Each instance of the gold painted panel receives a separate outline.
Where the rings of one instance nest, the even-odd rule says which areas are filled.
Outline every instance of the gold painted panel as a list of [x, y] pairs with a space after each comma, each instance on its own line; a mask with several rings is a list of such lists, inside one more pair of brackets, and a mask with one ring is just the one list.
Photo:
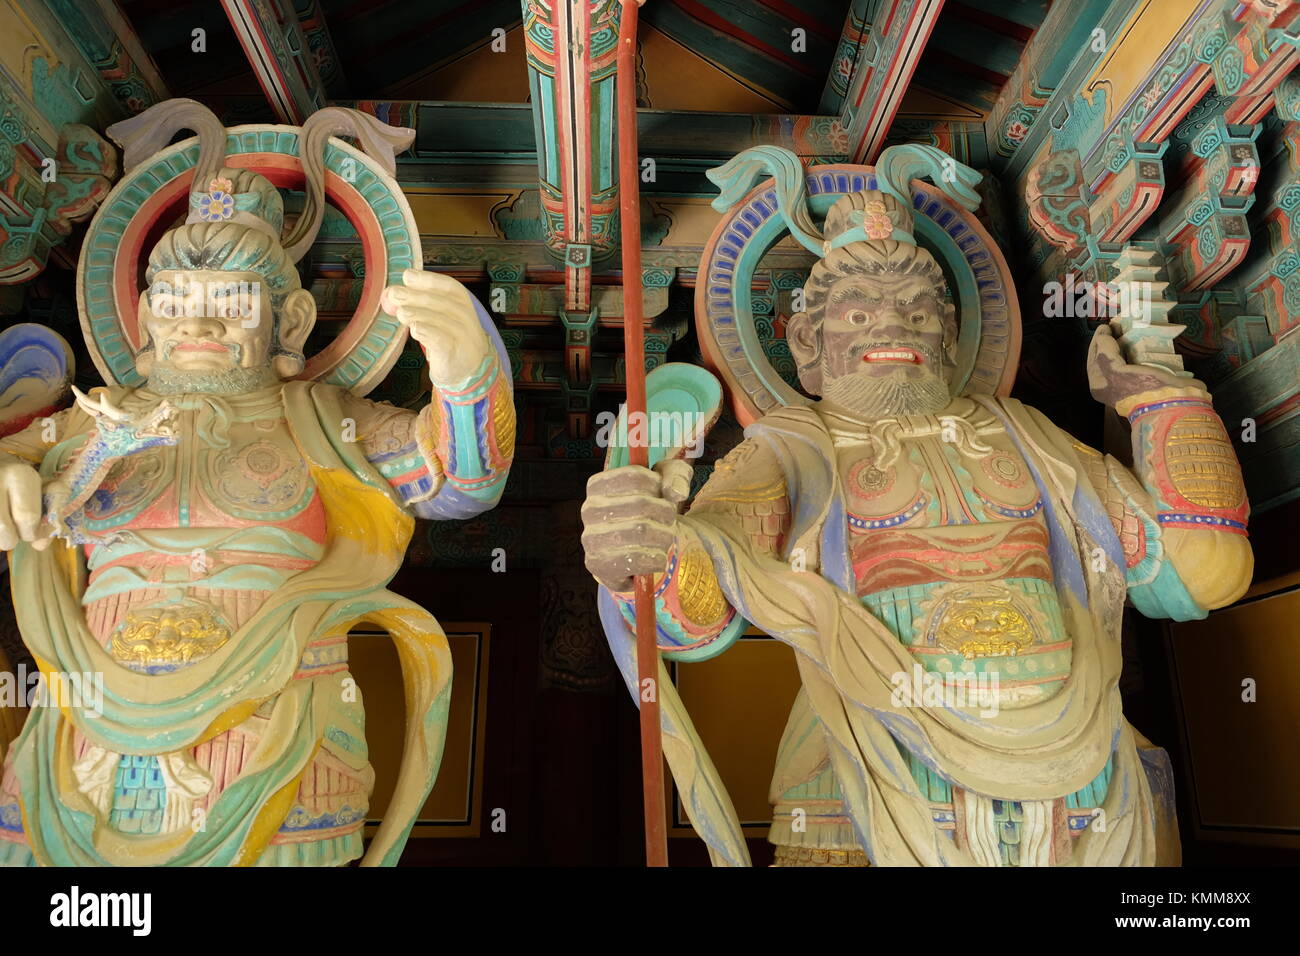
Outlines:
[[638, 31], [639, 48], [645, 74], [649, 108], [661, 110], [680, 110], [734, 113], [780, 113], [788, 109], [776, 96], [752, 87], [650, 25], [642, 22]]
[[512, 206], [524, 190], [463, 191], [405, 188], [403, 192], [410, 204], [421, 238], [464, 238], [497, 239], [504, 238], [495, 225], [494, 214], [496, 210]]
[[1116, 113], [1141, 86], [1164, 51], [1183, 28], [1203, 0], [1145, 0], [1125, 23], [1118, 36], [1107, 38], [1107, 53], [1100, 58], [1091, 76], [1083, 88], [1092, 101], [1092, 91], [1101, 86], [1108, 88], [1105, 121], [1108, 125]]
[[[757, 633], [742, 637], [734, 646], [714, 659], [675, 666], [674, 681], [687, 710], [734, 803], [739, 818], [750, 836], [766, 835], [772, 818], [768, 795], [779, 743], [800, 684], [794, 653], [786, 644]], [[679, 802], [673, 797], [669, 831], [674, 837], [695, 835]]]
[[[417, 819], [410, 837], [478, 837], [482, 827], [482, 793], [484, 769], [490, 623], [444, 623], [453, 660], [453, 676], [446, 745], [437, 781]], [[387, 807], [397, 778], [404, 739], [405, 707], [400, 666], [392, 644], [387, 635], [369, 630], [353, 632], [349, 639], [350, 669], [360, 689], [365, 709], [371, 762], [377, 776], [365, 835], [372, 836]]]

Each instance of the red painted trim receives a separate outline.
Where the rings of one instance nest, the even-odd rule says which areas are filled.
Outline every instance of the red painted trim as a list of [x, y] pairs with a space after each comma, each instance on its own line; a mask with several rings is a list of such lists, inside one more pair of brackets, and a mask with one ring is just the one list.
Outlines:
[[1164, 141], [1193, 108], [1213, 86], [1213, 76], [1210, 66], [1199, 64], [1171, 89], [1177, 94], [1171, 98], [1167, 92], [1162, 106], [1153, 112], [1133, 134], [1134, 141], [1159, 143]]
[[[276, 114], [281, 121], [292, 125], [300, 125], [306, 118], [290, 87], [288, 80], [275, 56], [259, 19], [249, 3], [244, 0], [222, 0], [222, 5], [253, 73]], [[252, 35], [248, 28], [256, 32], [256, 36]]]
[[676, 6], [703, 24], [723, 34], [739, 40], [753, 49], [777, 60], [803, 74], [812, 77], [820, 76], [820, 70], [814, 68], [807, 63], [789, 55], [779, 49], [769, 45], [712, 12], [693, 0], [675, 0]]
[[[855, 114], [852, 127], [860, 130], [859, 139], [855, 144], [850, 133], [849, 161], [859, 164], [875, 160], [901, 104], [902, 99], [943, 7], [944, 0], [918, 0], [902, 32], [906, 42], [898, 44], [895, 56], [885, 68], [889, 73], [880, 88], [880, 93], [865, 120], [860, 120], [861, 113]], [[855, 109], [861, 105], [877, 68], [866, 73], [855, 98]], [[889, 33], [887, 29], [881, 36], [888, 38]], [[895, 10], [891, 7], [890, 21]]]

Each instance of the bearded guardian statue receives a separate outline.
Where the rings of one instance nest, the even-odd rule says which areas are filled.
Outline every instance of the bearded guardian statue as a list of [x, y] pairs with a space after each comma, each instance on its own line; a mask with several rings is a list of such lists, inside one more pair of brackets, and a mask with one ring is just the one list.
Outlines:
[[[1002, 258], [973, 219], [975, 173], [927, 146], [887, 149], [875, 169], [826, 166], [807, 175], [807, 188], [823, 184], [821, 234], [804, 205], [805, 174], [793, 156], [743, 154], [713, 177], [727, 188], [720, 209], [737, 201], [761, 165], [777, 179], [759, 185], [716, 234], [701, 266], [699, 300], [720, 330], [705, 349], [737, 395], [763, 395], [765, 368], [732, 373], [746, 350], [740, 289], [765, 243], [757, 239], [777, 205], [790, 231], [819, 256], [803, 288], [806, 306], [788, 320], [786, 336], [802, 388], [818, 400], [784, 399], [750, 418], [744, 441], [721, 460], [685, 515], [677, 514], [691, 473], [683, 460], [608, 470], [592, 477], [584, 507], [586, 564], [601, 586], [602, 613], [614, 652], [632, 682], [635, 649], [630, 630], [633, 575], [654, 573], [660, 651], [668, 658], [696, 661], [723, 652], [752, 624], [794, 648], [801, 686], [781, 742], [770, 792], [777, 865], [1151, 865], [1179, 860], [1168, 756], [1131, 728], [1120, 711], [1121, 621], [1125, 598], [1147, 616], [1193, 619], [1239, 598], [1252, 578], [1245, 495], [1235, 454], [1202, 384], [1153, 364], [1130, 364], [1109, 324], [1098, 327], [1088, 362], [1092, 393], [1132, 422], [1133, 469], [1075, 440], [1034, 409], [1005, 396], [1010, 375], [975, 375], [961, 353], [954, 293], [1005, 283], [988, 263]], [[662, 666], [659, 687], [665, 750], [686, 810], [719, 866], [749, 864], [735, 811]], [[1018, 340], [1006, 330], [1006, 301], [985, 300], [987, 352], [1013, 371]], [[917, 239], [921, 224], [943, 249], [952, 228], [951, 276]], [[853, 176], [875, 188], [845, 188]]]
[[[408, 724], [398, 789], [364, 863], [394, 865], [436, 775], [446, 728], [452, 662], [444, 634], [427, 611], [384, 589], [401, 563], [416, 517], [465, 517], [492, 507], [500, 494], [512, 456], [514, 420], [508, 363], [485, 312], [456, 280], [422, 271], [417, 232], [392, 175], [395, 155], [414, 135], [349, 110], [322, 110], [301, 127], [224, 127], [199, 104], [182, 100], [163, 103], [109, 131], [126, 149], [127, 177], [110, 196], [87, 237], [79, 274], [83, 326], [99, 368], [114, 384], [0, 442], [0, 547], [11, 551], [14, 598], [23, 638], [40, 667], [47, 691], [6, 755], [0, 791], [0, 862], [12, 865], [338, 865], [361, 857], [373, 772], [368, 759], [362, 700], [348, 669], [348, 632], [363, 620], [391, 632], [403, 666]], [[304, 353], [317, 311], [294, 266], [319, 230], [327, 188], [362, 231], [374, 293], [335, 342], [334, 361], [313, 369]], [[419, 413], [361, 398], [395, 360], [408, 331], [424, 349], [434, 397]], [[296, 172], [307, 193], [305, 210], [288, 231], [278, 182], [290, 184]], [[146, 289], [137, 296], [131, 248], [141, 249]], [[358, 137], [369, 156], [329, 136], [334, 133]], [[181, 127], [200, 136], [167, 148]]]

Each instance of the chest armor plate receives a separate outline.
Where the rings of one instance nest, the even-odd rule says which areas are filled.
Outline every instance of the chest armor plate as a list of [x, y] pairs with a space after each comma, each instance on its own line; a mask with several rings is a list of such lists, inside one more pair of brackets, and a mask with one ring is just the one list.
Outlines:
[[182, 413], [192, 420], [182, 421], [176, 445], [157, 447], [117, 461], [86, 507], [88, 529], [99, 534], [123, 529], [236, 528], [263, 525], [281, 526], [323, 541], [323, 511], [306, 463], [283, 419], [265, 418], [250, 422], [233, 423], [215, 442], [204, 440], [202, 431], [194, 429], [193, 412]]
[[882, 457], [870, 443], [843, 443], [837, 458], [848, 511], [850, 553], [860, 598], [912, 652], [926, 671], [987, 681], [1003, 707], [1021, 705], [1054, 693], [1068, 675], [1071, 649], [1052, 582], [1047, 530], [1039, 489], [1026, 462], [1008, 435], [982, 433], [979, 440], [992, 449], [986, 451], [934, 434], [902, 439], [896, 453]]
[[945, 580], [962, 581], [1017, 577], [1052, 578], [1047, 558], [1047, 532], [1039, 490], [1025, 462], [1008, 439], [990, 441], [992, 451], [979, 455], [969, 454], [935, 435], [907, 441], [889, 461], [878, 461], [876, 452], [868, 445], [844, 447], [839, 451], [839, 468], [846, 496], [852, 556], [861, 595], [887, 588]]

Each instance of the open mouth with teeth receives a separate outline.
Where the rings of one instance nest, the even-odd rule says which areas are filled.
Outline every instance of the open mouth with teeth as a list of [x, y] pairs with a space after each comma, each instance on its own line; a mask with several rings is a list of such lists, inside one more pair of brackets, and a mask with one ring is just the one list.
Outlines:
[[921, 364], [922, 358], [919, 352], [909, 348], [890, 347], [892, 348], [877, 348], [867, 351], [863, 356], [862, 361], [873, 364], [882, 363]]

